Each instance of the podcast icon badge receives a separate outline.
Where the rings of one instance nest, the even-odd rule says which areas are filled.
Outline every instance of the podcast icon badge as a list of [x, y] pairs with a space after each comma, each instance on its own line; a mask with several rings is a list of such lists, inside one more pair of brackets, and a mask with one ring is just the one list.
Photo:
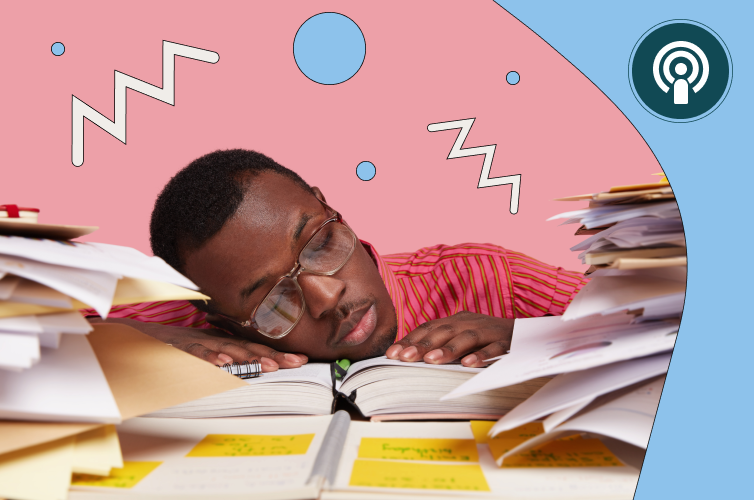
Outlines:
[[732, 62], [726, 45], [716, 33], [703, 24], [688, 20], [672, 20], [657, 25], [647, 31], [635, 45], [629, 61], [629, 81], [635, 96], [645, 109], [657, 117], [672, 122], [688, 122], [703, 118], [716, 109], [725, 99], [732, 81]]

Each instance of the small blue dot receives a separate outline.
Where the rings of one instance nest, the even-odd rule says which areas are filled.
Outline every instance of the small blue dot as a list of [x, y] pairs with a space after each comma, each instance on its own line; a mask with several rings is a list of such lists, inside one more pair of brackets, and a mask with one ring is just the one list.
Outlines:
[[516, 85], [520, 80], [520, 75], [515, 71], [510, 71], [506, 76], [506, 81], [511, 85]]
[[365, 161], [358, 164], [356, 171], [358, 178], [364, 181], [369, 181], [375, 177], [376, 173], [376, 168], [371, 162]]
[[305, 21], [298, 30], [294, 39], [293, 49], [295, 62], [304, 75], [311, 80], [320, 84], [331, 85], [337, 84], [347, 81], [357, 73], [363, 64], [365, 56], [365, 41], [362, 31], [349, 17], [336, 13], [328, 12], [318, 14]]
[[59, 42], [55, 42], [51, 47], [51, 49], [52, 53], [56, 56], [58, 56], [62, 55], [65, 51], [65, 47], [63, 43]]

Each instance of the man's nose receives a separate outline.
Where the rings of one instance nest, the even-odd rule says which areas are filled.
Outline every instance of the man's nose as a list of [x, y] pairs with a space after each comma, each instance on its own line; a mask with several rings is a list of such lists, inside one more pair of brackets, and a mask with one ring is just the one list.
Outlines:
[[319, 319], [329, 311], [337, 307], [338, 303], [345, 292], [345, 283], [339, 279], [331, 276], [323, 276], [308, 274], [301, 274], [298, 278], [299, 283], [303, 292], [306, 306], [310, 313], [315, 319]]

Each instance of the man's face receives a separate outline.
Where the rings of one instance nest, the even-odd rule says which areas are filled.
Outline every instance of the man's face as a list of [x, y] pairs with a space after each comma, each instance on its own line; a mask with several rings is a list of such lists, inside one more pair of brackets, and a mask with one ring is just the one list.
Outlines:
[[[316, 197], [285, 177], [272, 173], [262, 173], [252, 178], [244, 200], [235, 214], [222, 229], [199, 249], [184, 254], [186, 274], [212, 299], [214, 307], [223, 314], [240, 322], [248, 320], [252, 312], [281, 277], [290, 271], [307, 241], [328, 217], [325, 209]], [[297, 276], [306, 305], [303, 317], [291, 332], [281, 339], [273, 340], [250, 328], [243, 328], [226, 321], [220, 325], [236, 334], [283, 352], [306, 354], [311, 360], [328, 361], [345, 358], [353, 361], [382, 355], [395, 339], [397, 324], [395, 309], [377, 268], [366, 249], [357, 241], [355, 250], [346, 264], [333, 276], [320, 276], [304, 273]], [[318, 198], [321, 193], [314, 187]]]

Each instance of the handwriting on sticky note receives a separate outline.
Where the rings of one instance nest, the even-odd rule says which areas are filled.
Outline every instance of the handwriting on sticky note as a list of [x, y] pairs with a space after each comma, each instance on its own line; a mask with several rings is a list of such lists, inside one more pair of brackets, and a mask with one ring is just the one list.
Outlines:
[[124, 461], [124, 467], [111, 469], [110, 475], [105, 477], [86, 474], [73, 473], [71, 484], [74, 486], [86, 486], [116, 488], [132, 488], [159, 466], [163, 462], [153, 461]]
[[240, 457], [261, 456], [296, 455], [305, 455], [315, 435], [316, 434], [282, 435], [239, 435], [209, 434], [185, 456], [190, 457], [226, 457], [235, 456]]
[[436, 490], [490, 491], [481, 467], [477, 464], [428, 464], [391, 461], [357, 459], [354, 463], [349, 485], [354, 486], [382, 488], [399, 488], [423, 490], [431, 489]]
[[[505, 458], [502, 467], [516, 468], [521, 467], [608, 467], [623, 466], [623, 463], [598, 439], [566, 439], [552, 441], [540, 446], [522, 453]], [[503, 453], [493, 450], [495, 441], [490, 441], [490, 447], [495, 457], [499, 456]]]
[[369, 438], [363, 437], [360, 442], [358, 456], [360, 458], [399, 460], [444, 461], [475, 462], [479, 461], [475, 440], [469, 439], [434, 439], [412, 438]]

